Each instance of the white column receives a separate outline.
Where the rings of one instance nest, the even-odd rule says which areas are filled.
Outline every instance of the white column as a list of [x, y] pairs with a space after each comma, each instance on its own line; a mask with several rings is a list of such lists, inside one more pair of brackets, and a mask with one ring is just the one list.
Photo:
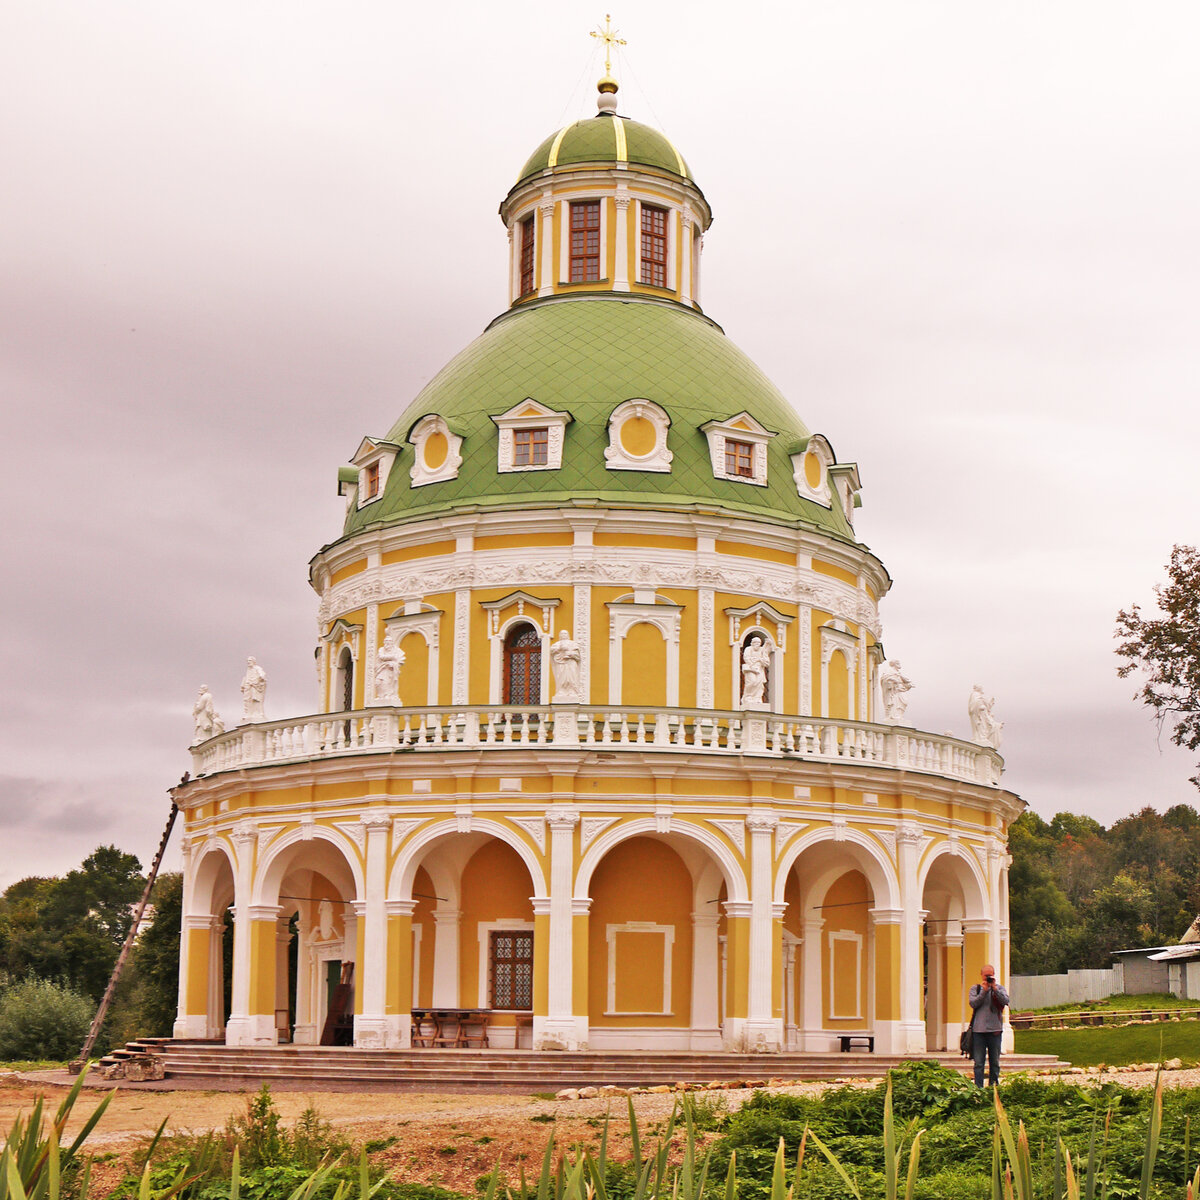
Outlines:
[[917, 874], [919, 850], [924, 836], [919, 825], [904, 822], [897, 829], [897, 861], [902, 911], [899, 970], [900, 974], [900, 1024], [898, 1053], [924, 1053], [926, 1046], [926, 1034], [921, 1004], [924, 971], [922, 937], [925, 914], [922, 910]]
[[710, 905], [705, 911], [692, 913], [693, 944], [691, 1034], [690, 1050], [721, 1050], [723, 1046], [720, 1024], [720, 966], [719, 915], [715, 905]]
[[[542, 296], [552, 294], [554, 281], [553, 242], [553, 219], [556, 202], [551, 198], [547, 197], [538, 203], [538, 211], [542, 218], [541, 231], [541, 278], [538, 294]], [[564, 237], [569, 236], [564, 225]]]
[[681, 301], [686, 304], [690, 304], [692, 299], [692, 252], [693, 216], [689, 206], [685, 205], [680, 212], [681, 234], [679, 245], [681, 272]]
[[628, 230], [628, 212], [630, 204], [630, 198], [627, 189], [619, 185], [615, 200], [616, 211], [615, 232], [615, 276], [612, 289], [617, 292], [626, 292], [630, 291], [629, 278]]
[[451, 704], [468, 704], [468, 670], [470, 650], [470, 590], [458, 590], [455, 594], [455, 608], [453, 641], [454, 647], [454, 657], [452, 673], [452, 687]]
[[800, 1047], [804, 1050], [829, 1050], [832, 1044], [823, 1031], [824, 1023], [822, 1000], [822, 948], [825, 919], [821, 917], [805, 918], [802, 924], [800, 1012], [798, 1021], [800, 1028]]
[[459, 943], [461, 911], [456, 909], [439, 909], [433, 911], [434, 928], [432, 1003], [434, 1007], [454, 1008], [459, 1006]]
[[211, 1039], [219, 1039], [225, 1034], [225, 993], [224, 936], [227, 926], [221, 916], [210, 917], [211, 927], [209, 950], [209, 963], [208, 1004], [205, 1029], [201, 1036]]
[[[235, 827], [232, 834], [237, 862], [235, 889], [235, 916], [231, 990], [231, 1011], [226, 1030], [226, 1043], [230, 1045], [259, 1044], [268, 1040], [268, 1031], [257, 1027], [262, 1025], [261, 1014], [252, 1017], [249, 1011], [251, 979], [252, 928], [251, 901], [257, 829], [252, 822], [242, 822]], [[274, 1041], [273, 1017], [269, 1040]]]
[[354, 1018], [354, 1042], [357, 1047], [378, 1048], [397, 1045], [398, 1020], [386, 1016], [387, 941], [386, 888], [387, 855], [391, 816], [386, 813], [378, 812], [365, 814], [360, 820], [366, 831], [365, 897], [362, 908], [364, 927], [362, 962], [356, 964], [356, 976], [361, 999], [361, 1009]]
[[313, 980], [313, 953], [311, 945], [312, 924], [309, 914], [312, 906], [302, 908], [297, 930], [295, 1023], [292, 1038], [295, 1044], [315, 1045], [319, 1038], [320, 1031], [316, 1026], [316, 1019], [313, 1008], [315, 991]]
[[548, 910], [550, 968], [548, 977], [547, 1014], [544, 1018], [534, 1017], [533, 1044], [536, 1049], [576, 1050], [588, 1041], [587, 1014], [574, 1014], [573, 924], [574, 914], [572, 898], [574, 878], [574, 831], [580, 820], [579, 811], [554, 806], [547, 813], [547, 822], [550, 828], [550, 892]]
[[[288, 950], [291, 937], [289, 926], [289, 919], [281, 914], [276, 932], [275, 1011], [277, 1037], [282, 1041], [291, 1041], [290, 1028], [287, 1023], [287, 1011], [289, 1006]], [[280, 1026], [279, 1017], [282, 1011], [284, 1015], [284, 1025]]]
[[516, 237], [516, 223], [509, 225], [507, 229], [510, 263], [509, 288], [509, 305], [511, 306], [517, 297], [520, 284], [519, 274], [522, 249]]
[[782, 1019], [774, 1017], [774, 924], [776, 913], [772, 892], [774, 870], [773, 834], [778, 822], [773, 814], [752, 811], [745, 821], [751, 835], [750, 905], [748, 1006], [746, 1044], [751, 1051], [761, 1047], [775, 1052], [782, 1048]]

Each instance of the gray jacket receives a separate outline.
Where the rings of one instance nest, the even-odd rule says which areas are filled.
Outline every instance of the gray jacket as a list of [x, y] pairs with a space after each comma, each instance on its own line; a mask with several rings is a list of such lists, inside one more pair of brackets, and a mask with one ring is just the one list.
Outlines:
[[970, 1006], [974, 1010], [972, 1027], [975, 1032], [982, 1033], [999, 1032], [1003, 1030], [1003, 1008], [1008, 1008], [1010, 1001], [1006, 989], [997, 983], [994, 988], [994, 996], [1001, 1005], [1001, 1011], [995, 1011], [991, 1003], [992, 997], [982, 984], [976, 984], [971, 987], [968, 998]]

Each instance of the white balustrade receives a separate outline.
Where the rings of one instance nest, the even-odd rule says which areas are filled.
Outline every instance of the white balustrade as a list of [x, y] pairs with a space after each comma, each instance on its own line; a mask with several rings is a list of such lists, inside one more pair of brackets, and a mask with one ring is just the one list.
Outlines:
[[368, 753], [488, 748], [507, 750], [578, 747], [694, 754], [737, 754], [811, 760], [849, 760], [928, 773], [995, 786], [999, 783], [1003, 760], [990, 747], [894, 726], [813, 717], [703, 709], [574, 706], [476, 706], [413, 708], [378, 708], [243, 725], [192, 747], [193, 775], [210, 775], [255, 765], [332, 758]]

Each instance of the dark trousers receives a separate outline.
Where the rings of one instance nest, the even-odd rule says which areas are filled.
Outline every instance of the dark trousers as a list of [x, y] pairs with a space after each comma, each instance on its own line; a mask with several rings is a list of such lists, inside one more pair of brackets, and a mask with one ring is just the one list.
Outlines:
[[994, 1085], [999, 1082], [999, 1066], [1002, 1032], [984, 1032], [974, 1031], [973, 1039], [974, 1083], [981, 1088], [984, 1082], [984, 1067], [985, 1055], [988, 1061], [988, 1082]]

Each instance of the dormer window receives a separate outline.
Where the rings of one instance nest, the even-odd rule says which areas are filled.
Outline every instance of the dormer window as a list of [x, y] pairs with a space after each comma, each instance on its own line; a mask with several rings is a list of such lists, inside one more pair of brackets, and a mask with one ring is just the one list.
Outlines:
[[667, 213], [665, 209], [641, 204], [641, 283], [664, 288], [667, 286]]
[[549, 430], [545, 426], [526, 429], [517, 429], [513, 430], [514, 448], [513, 466], [517, 467], [546, 466], [548, 462], [548, 452]]
[[356, 506], [360, 508], [380, 498], [386, 485], [391, 468], [400, 450], [398, 445], [382, 440], [364, 438], [351, 462], [356, 473]]
[[600, 222], [600, 202], [596, 201], [572, 202], [570, 206], [570, 273], [569, 278], [571, 282], [591, 282], [600, 280], [600, 247], [601, 243]]
[[714, 477], [757, 486], [767, 486], [767, 451], [769, 441], [776, 435], [763, 426], [747, 412], [743, 411], [724, 420], [709, 421], [701, 427], [709, 442], [710, 456]]
[[535, 217], [531, 214], [520, 223], [520, 284], [519, 295], [526, 295], [534, 290], [535, 240]]
[[410, 475], [412, 488], [456, 478], [462, 462], [461, 449], [464, 438], [453, 431], [440, 415], [430, 413], [417, 421], [410, 431], [408, 440], [415, 445], [414, 461]]
[[561, 468], [566, 425], [572, 420], [570, 412], [557, 412], [530, 397], [506, 412], [491, 418], [498, 428], [497, 470], [502, 473], [522, 471], [553, 470]]
[[752, 479], [754, 474], [754, 448], [751, 443], [732, 439], [725, 439], [725, 468], [727, 476]]

